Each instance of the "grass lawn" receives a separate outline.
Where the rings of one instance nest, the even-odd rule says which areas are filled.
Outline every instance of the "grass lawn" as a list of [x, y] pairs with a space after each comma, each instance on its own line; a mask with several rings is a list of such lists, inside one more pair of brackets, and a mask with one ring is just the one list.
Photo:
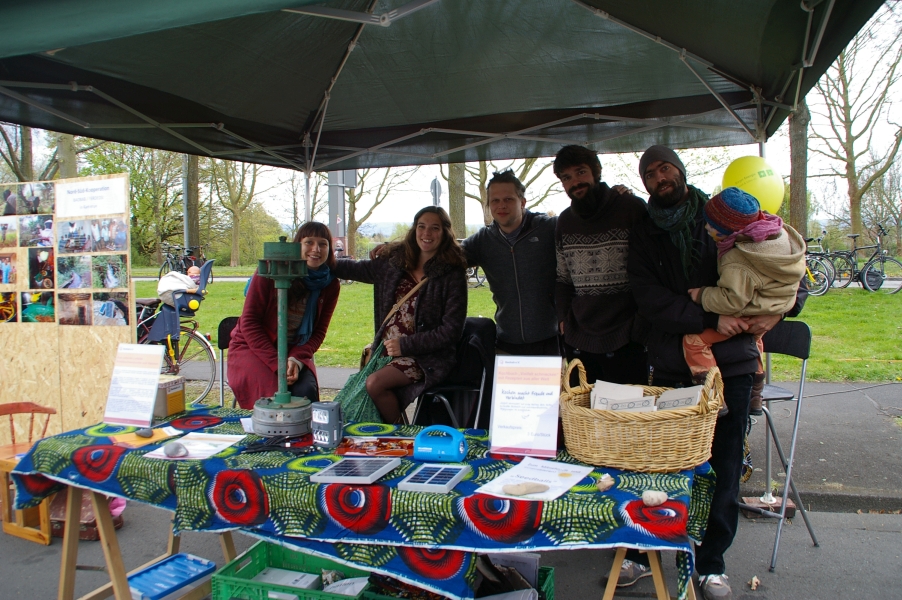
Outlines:
[[[812, 356], [809, 362], [808, 379], [815, 381], [902, 381], [902, 318], [897, 322], [902, 304], [902, 292], [894, 296], [870, 293], [861, 289], [831, 290], [826, 296], [809, 298], [801, 317], [811, 326], [814, 336]], [[372, 302], [372, 286], [357, 283], [341, 287], [341, 295], [325, 341], [317, 355], [317, 364], [324, 366], [356, 367], [362, 347], [372, 339], [373, 325]], [[201, 331], [210, 333], [215, 344], [218, 323], [227, 316], [240, 315], [243, 304], [244, 282], [223, 282], [214, 280], [208, 289], [210, 293], [197, 313]], [[494, 306], [487, 286], [469, 290], [469, 315], [493, 317]], [[798, 376], [798, 361], [777, 357], [774, 362], [774, 378], [786, 380]], [[138, 297], [155, 297], [156, 282], [136, 282]]]

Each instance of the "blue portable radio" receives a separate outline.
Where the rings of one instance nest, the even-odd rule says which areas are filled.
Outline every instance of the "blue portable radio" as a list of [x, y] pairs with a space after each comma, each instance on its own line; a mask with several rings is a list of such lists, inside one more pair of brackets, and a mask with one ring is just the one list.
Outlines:
[[[468, 445], [464, 436], [460, 431], [444, 425], [434, 425], [423, 429], [414, 439], [414, 459], [424, 461], [462, 462], [467, 455]], [[444, 435], [429, 435], [434, 432], [439, 432]]]

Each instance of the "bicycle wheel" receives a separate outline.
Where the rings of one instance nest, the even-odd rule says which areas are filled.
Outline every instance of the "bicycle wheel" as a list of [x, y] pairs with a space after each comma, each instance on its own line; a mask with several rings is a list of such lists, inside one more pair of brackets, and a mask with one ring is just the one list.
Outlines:
[[164, 353], [164, 364], [161, 370], [163, 374], [179, 375], [185, 378], [185, 395], [186, 405], [203, 401], [214, 385], [216, 374], [216, 364], [213, 350], [209, 343], [199, 334], [184, 325], [180, 329], [180, 337], [177, 348], [173, 348], [176, 353], [175, 360], [169, 356], [168, 351]]
[[484, 275], [481, 274], [478, 266], [469, 268], [466, 271], [468, 286], [471, 288], [475, 288], [479, 287], [484, 284], [485, 279]]
[[893, 294], [898, 293], [902, 284], [902, 263], [893, 258], [883, 256], [871, 260], [862, 271], [861, 280], [864, 286], [868, 291], [875, 292], [879, 291], [888, 294]]
[[808, 293], [812, 296], [820, 296], [825, 294], [830, 288], [830, 279], [828, 275], [828, 270], [821, 260], [809, 256], [806, 262], [806, 280], [808, 287]]
[[854, 273], [853, 263], [847, 256], [840, 254], [834, 254], [830, 256], [835, 270], [835, 275], [833, 283], [834, 287], [842, 289], [847, 287], [852, 281]]
[[826, 268], [829, 281], [831, 287], [836, 275], [835, 267], [832, 261], [827, 254], [816, 253], [809, 256], [821, 261]]
[[163, 275], [173, 270], [172, 266], [168, 259], [160, 266], [158, 275], [158, 279], [161, 279]]

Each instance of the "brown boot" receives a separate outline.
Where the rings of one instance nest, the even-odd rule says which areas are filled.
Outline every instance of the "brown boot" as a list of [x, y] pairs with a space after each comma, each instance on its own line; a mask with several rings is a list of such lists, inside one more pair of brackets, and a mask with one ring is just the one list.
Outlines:
[[759, 416], [763, 414], [762, 405], [762, 396], [765, 379], [765, 373], [754, 373], [753, 385], [751, 391], [749, 414], [755, 416]]

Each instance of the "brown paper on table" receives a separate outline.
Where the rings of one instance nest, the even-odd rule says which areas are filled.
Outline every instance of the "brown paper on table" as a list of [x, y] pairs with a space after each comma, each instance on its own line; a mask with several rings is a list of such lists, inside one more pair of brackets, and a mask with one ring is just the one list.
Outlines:
[[139, 448], [151, 444], [157, 443], [174, 435], [166, 432], [164, 429], [153, 429], [153, 435], [147, 438], [141, 437], [134, 433], [120, 434], [109, 436], [114, 444], [125, 446], [132, 448]]

